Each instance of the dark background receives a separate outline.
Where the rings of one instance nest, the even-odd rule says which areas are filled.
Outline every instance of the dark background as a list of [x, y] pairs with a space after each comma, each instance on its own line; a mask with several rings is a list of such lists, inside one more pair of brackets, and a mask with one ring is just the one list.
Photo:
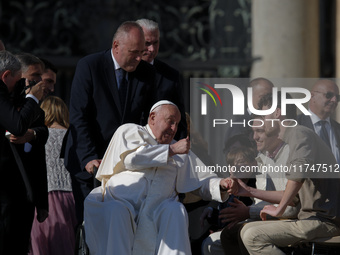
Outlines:
[[[80, 58], [92, 53], [110, 48], [113, 35], [119, 25], [124, 21], [142, 18], [147, 18], [158, 22], [161, 33], [160, 53], [158, 57], [179, 70], [183, 79], [183, 91], [185, 98], [186, 110], [189, 110], [190, 77], [249, 77], [252, 63], [262, 57], [252, 58], [251, 45], [251, 0], [177, 0], [167, 1], [145, 0], [0, 0], [0, 38], [5, 43], [6, 49], [13, 53], [26, 52], [48, 59], [59, 68], [55, 93], [62, 98], [69, 104], [70, 89], [76, 64]], [[335, 10], [336, 0], [319, 0], [320, 56], [320, 77], [335, 77]]]
[[174, 0], [170, 1], [132, 0], [58, 0], [43, 1], [33, 0], [0, 0], [0, 38], [4, 43], [7, 49], [13, 53], [26, 52], [48, 59], [58, 67], [59, 71], [54, 94], [63, 98], [68, 105], [70, 92], [75, 67], [78, 60], [88, 54], [107, 49], [111, 47], [113, 34], [122, 22], [142, 18], [147, 18], [158, 22], [161, 31], [160, 48], [158, 57], [179, 70], [183, 79], [183, 90], [187, 111], [189, 107], [189, 83], [190, 77], [248, 77], [252, 61], [251, 56], [251, 0]]

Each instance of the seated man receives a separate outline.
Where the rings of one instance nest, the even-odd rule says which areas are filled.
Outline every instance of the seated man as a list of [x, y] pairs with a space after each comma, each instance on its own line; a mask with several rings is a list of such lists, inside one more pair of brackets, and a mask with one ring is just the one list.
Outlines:
[[102, 186], [94, 189], [86, 199], [84, 216], [85, 224], [86, 240], [91, 254], [180, 254], [191, 254], [188, 232], [188, 219], [184, 206], [178, 202], [177, 194], [194, 191], [208, 201], [212, 199], [222, 202], [228, 198], [226, 191], [232, 187], [233, 181], [229, 179], [223, 179], [207, 172], [200, 172], [194, 170], [204, 168], [204, 164], [190, 150], [190, 143], [188, 137], [177, 142], [173, 140], [181, 115], [176, 105], [169, 101], [163, 100], [155, 104], [151, 109], [147, 125], [143, 127], [135, 124], [126, 124], [119, 127], [115, 133], [105, 154], [97, 174], [96, 178], [102, 182]]
[[[318, 238], [329, 237], [340, 235], [340, 207], [338, 201], [339, 173], [331, 169], [336, 166], [336, 161], [330, 149], [315, 132], [305, 127], [297, 125], [295, 127], [290, 119], [294, 119], [296, 112], [295, 105], [290, 105], [291, 111], [287, 106], [287, 112], [286, 116], [281, 114], [281, 108], [280, 95], [277, 95], [278, 105], [274, 112], [264, 116], [264, 120], [280, 119], [274, 125], [268, 124], [268, 121], [264, 121], [265, 132], [267, 136], [275, 136], [289, 145], [290, 150], [287, 161], [287, 165], [286, 178], [288, 179], [286, 187], [284, 191], [263, 191], [248, 187], [238, 179], [239, 186], [238, 192], [231, 192], [235, 194], [255, 197], [278, 205], [266, 205], [260, 213], [261, 219], [266, 220], [266, 216], [280, 217], [298, 193], [301, 206], [297, 220], [278, 221], [260, 221], [247, 223], [242, 229], [240, 235], [243, 242], [249, 254], [286, 254], [279, 248], [289, 246], [303, 240], [308, 241]], [[269, 109], [273, 102], [272, 95], [268, 95], [261, 98], [259, 108], [265, 110]], [[319, 171], [317, 166], [324, 167]], [[285, 119], [285, 126], [282, 124]]]
[[[227, 226], [221, 231], [211, 234], [202, 247], [203, 251], [203, 254], [241, 254], [243, 247], [242, 242], [239, 242], [239, 232], [245, 222], [260, 220], [260, 212], [264, 206], [270, 204], [270, 203], [254, 198], [254, 204], [248, 206], [236, 199], [233, 203], [229, 203], [229, 207], [225, 208], [220, 211], [220, 218], [222, 222], [229, 222]], [[268, 172], [264, 169], [271, 167], [286, 165], [289, 152], [289, 146], [273, 135], [270, 137], [266, 136], [264, 127], [261, 124], [259, 117], [253, 117], [252, 129], [253, 131], [253, 138], [256, 144], [258, 155], [255, 159], [257, 161], [256, 188], [262, 190], [282, 190], [285, 188], [287, 181], [283, 173], [276, 173]], [[293, 207], [289, 206], [280, 218], [296, 218], [299, 207]], [[228, 153], [226, 162], [231, 161], [227, 159], [231, 157]], [[245, 153], [249, 148], [241, 150]]]

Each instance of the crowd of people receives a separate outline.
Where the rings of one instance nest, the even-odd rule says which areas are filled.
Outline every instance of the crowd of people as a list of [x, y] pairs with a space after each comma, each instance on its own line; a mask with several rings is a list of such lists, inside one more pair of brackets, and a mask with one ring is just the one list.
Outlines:
[[[78, 61], [72, 84], [69, 109], [62, 99], [53, 95], [58, 69], [47, 60], [28, 53], [11, 54], [0, 40], [0, 123], [1, 137], [0, 159], [2, 179], [0, 189], [0, 254], [57, 254], [75, 254], [76, 228], [84, 224], [87, 248], [90, 254], [277, 254], [285, 254], [285, 248], [317, 238], [340, 235], [340, 206], [337, 193], [340, 173], [334, 170], [340, 163], [340, 124], [331, 118], [340, 100], [338, 85], [333, 80], [321, 79], [312, 86], [309, 107], [310, 115], [298, 114], [295, 105], [288, 105], [286, 116], [281, 113], [281, 97], [272, 93], [273, 83], [265, 78], [252, 79], [249, 84], [253, 91], [252, 100], [254, 108], [262, 110], [270, 109], [275, 95], [279, 102], [271, 114], [256, 116], [249, 111], [242, 118], [253, 121], [252, 128], [230, 128], [226, 131], [224, 152], [227, 163], [238, 169], [243, 166], [292, 166], [300, 171], [278, 172], [260, 172], [255, 175], [239, 175], [238, 171], [225, 178], [218, 177], [215, 173], [195, 171], [199, 167], [212, 162], [208, 154], [207, 144], [191, 126], [190, 117], [185, 111], [179, 72], [157, 58], [160, 42], [160, 31], [156, 22], [146, 19], [123, 22], [114, 33], [111, 49], [89, 55]], [[194, 249], [189, 230], [189, 219], [186, 205], [192, 197], [215, 202], [205, 209], [199, 219], [190, 222], [203, 225], [209, 222], [210, 229]], [[296, 120], [300, 124], [291, 129], [280, 122], [264, 121], [274, 119], [286, 121]], [[327, 178], [322, 177], [310, 169], [322, 165]], [[101, 182], [96, 188], [94, 178]]]
[[4, 46], [0, 52], [1, 60], [1, 103], [3, 107], [1, 118], [1, 129], [3, 133], [1, 144], [1, 156], [0, 161], [2, 171], [1, 200], [0, 254], [74, 254], [75, 238], [74, 231], [76, 224], [74, 201], [71, 186], [70, 173], [65, 169], [63, 161], [60, 157], [60, 152], [62, 141], [68, 127], [69, 119], [67, 107], [61, 98], [47, 95], [53, 92], [56, 81], [57, 68], [46, 59], [41, 59], [29, 53], [22, 53], [14, 55], [5, 50]]

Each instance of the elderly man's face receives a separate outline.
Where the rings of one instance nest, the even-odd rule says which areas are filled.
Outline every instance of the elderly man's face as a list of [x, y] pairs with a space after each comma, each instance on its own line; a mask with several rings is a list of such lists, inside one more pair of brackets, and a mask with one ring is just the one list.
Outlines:
[[157, 55], [159, 50], [159, 34], [158, 30], [151, 31], [143, 28], [145, 38], [145, 42], [146, 50], [143, 55], [142, 59], [147, 62], [152, 62]]
[[177, 131], [178, 123], [180, 122], [181, 116], [178, 108], [172, 105], [161, 105], [159, 110], [150, 114], [149, 125], [151, 129], [156, 138], [157, 142], [161, 144], [170, 144], [174, 137]]
[[113, 53], [116, 60], [122, 69], [128, 72], [132, 72], [136, 69], [142, 58], [142, 56], [145, 50], [145, 43], [144, 34], [140, 30], [136, 28], [132, 28], [128, 35], [123, 36], [118, 40], [113, 41]]
[[336, 84], [331, 81], [325, 80], [317, 83], [313, 88], [311, 92], [312, 97], [310, 103], [310, 107], [313, 112], [318, 116], [321, 118], [325, 117], [325, 118], [330, 116], [335, 110], [338, 104], [337, 97], [339, 94], [339, 90]]

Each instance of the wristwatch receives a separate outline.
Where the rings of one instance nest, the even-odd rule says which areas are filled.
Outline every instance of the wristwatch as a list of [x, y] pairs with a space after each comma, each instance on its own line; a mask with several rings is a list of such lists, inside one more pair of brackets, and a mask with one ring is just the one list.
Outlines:
[[33, 130], [34, 140], [36, 139], [36, 132], [37, 131]]

